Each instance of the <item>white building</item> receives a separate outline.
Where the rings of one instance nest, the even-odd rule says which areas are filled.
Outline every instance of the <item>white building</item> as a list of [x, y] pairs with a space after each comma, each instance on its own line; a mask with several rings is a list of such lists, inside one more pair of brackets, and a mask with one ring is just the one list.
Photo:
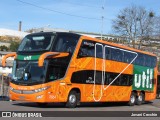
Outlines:
[[21, 31], [13, 30], [8, 29], [0, 28], [0, 36], [12, 36], [21, 38], [21, 39], [28, 34], [29, 34], [29, 33]]

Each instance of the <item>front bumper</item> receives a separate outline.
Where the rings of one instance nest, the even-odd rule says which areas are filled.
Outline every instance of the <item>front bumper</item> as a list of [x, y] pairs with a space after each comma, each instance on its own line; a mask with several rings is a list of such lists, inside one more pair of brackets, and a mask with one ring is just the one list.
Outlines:
[[14, 86], [10, 86], [10, 92], [9, 90], [10, 95], [9, 93], [10, 100], [21, 101], [37, 102], [58, 102], [58, 95], [59, 95], [58, 91], [54, 91], [53, 88], [54, 87], [49, 86], [51, 87], [46, 86], [32, 87], [21, 86], [18, 88], [17, 86], [13, 85]]

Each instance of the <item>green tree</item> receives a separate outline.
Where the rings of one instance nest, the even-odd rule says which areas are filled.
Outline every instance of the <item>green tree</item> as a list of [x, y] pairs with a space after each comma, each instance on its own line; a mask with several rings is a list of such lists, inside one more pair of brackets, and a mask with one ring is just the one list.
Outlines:
[[11, 50], [9, 51], [16, 52], [20, 43], [18, 42], [11, 42], [10, 49]]
[[1, 46], [0, 47], [0, 51], [8, 51], [9, 49], [7, 46], [3, 45]]

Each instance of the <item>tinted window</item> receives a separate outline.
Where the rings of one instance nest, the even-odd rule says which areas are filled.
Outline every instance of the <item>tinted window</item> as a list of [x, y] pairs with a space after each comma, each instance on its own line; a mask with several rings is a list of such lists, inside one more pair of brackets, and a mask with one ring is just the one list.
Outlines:
[[[114, 73], [106, 73], [105, 76], [105, 83], [104, 84], [108, 85], [109, 84], [116, 78], [118, 74]], [[118, 78], [110, 85], [119, 85], [119, 78]]]
[[[94, 82], [94, 72], [95, 74], [94, 70], [85, 70], [81, 71], [78, 71], [73, 73], [72, 75], [71, 82], [74, 83], [90, 84], [93, 84]], [[133, 75], [132, 75], [123, 74], [119, 76], [111, 85], [124, 86], [128, 86], [132, 85]], [[115, 73], [113, 73], [105, 72], [104, 84], [107, 85], [111, 83], [119, 74]], [[102, 72], [100, 71], [96, 71], [96, 74], [95, 83], [99, 85], [100, 84], [102, 84]]]
[[120, 85], [124, 86], [129, 85], [129, 76], [127, 75], [121, 75]]
[[95, 43], [91, 41], [84, 40], [81, 45], [78, 55], [78, 58], [85, 57], [94, 57], [95, 55], [95, 47], [94, 49]]
[[155, 67], [157, 63], [157, 58], [155, 57], [151, 57], [151, 67]]
[[[98, 44], [100, 44], [101, 43], [97, 44], [96, 45], [96, 57], [99, 58], [103, 58], [103, 50], [104, 48], [105, 50], [105, 59], [108, 59], [116, 61], [130, 63], [138, 65], [151, 67], [155, 67], [156, 65], [157, 60], [156, 57], [151, 56], [140, 53], [131, 53], [133, 52], [118, 49], [107, 46], [109, 45], [105, 46], [105, 44], [103, 44], [103, 49], [102, 46]], [[81, 45], [81, 47], [78, 54], [78, 57], [94, 57], [95, 55], [95, 42], [87, 40], [84, 40]], [[137, 56], [137, 57], [134, 61], [134, 59]], [[136, 55], [138, 54], [138, 56]]]
[[[117, 85], [120, 86], [118, 85], [123, 86], [128, 86], [132, 85], [133, 75], [122, 74], [110, 85]], [[107, 73], [109, 72], [105, 73], [105, 80], [104, 84], [107, 85], [111, 83], [119, 74], [115, 73]]]
[[95, 57], [99, 58], [103, 58], [103, 46], [102, 46], [98, 44], [96, 46], [96, 56]]
[[139, 53], [138, 56], [134, 62], [134, 64], [143, 66], [152, 67], [152, 68], [156, 66], [157, 62], [157, 61], [156, 57], [151, 56]]
[[56, 42], [55, 40], [52, 50], [52, 51], [59, 52], [66, 52], [73, 53], [74, 51], [79, 38], [78, 36], [64, 35], [60, 35], [56, 38]]
[[144, 66], [145, 61], [144, 56], [143, 54], [138, 54], [138, 56], [136, 60], [136, 64]]
[[105, 47], [105, 59], [111, 59], [111, 48], [107, 47]]
[[[112, 85], [119, 85], [119, 82], [120, 82], [120, 77], [117, 78], [116, 77], [118, 76], [118, 74], [114, 73], [111, 74], [111, 77], [114, 77], [112, 79], [115, 80]], [[115, 78], [116, 78], [116, 79]]]
[[118, 49], [113, 49], [112, 47], [111, 52], [111, 59], [117, 61], [123, 61], [123, 51]]
[[18, 51], [22, 52], [21, 51], [25, 52], [26, 50], [26, 52], [35, 51], [39, 51], [50, 50], [52, 44], [54, 40], [55, 35], [51, 34], [45, 34], [33, 35], [35, 34], [31, 35], [33, 34], [26, 36], [22, 41], [18, 49]]
[[124, 51], [124, 62], [131, 63], [132, 61], [136, 56], [136, 54], [130, 52]]
[[102, 82], [102, 72], [100, 71], [96, 71], [95, 83], [97, 84], [101, 84]]
[[48, 69], [47, 76], [47, 82], [59, 79], [64, 77], [65, 74], [67, 69], [70, 58], [68, 56], [66, 57], [56, 58], [49, 61]]

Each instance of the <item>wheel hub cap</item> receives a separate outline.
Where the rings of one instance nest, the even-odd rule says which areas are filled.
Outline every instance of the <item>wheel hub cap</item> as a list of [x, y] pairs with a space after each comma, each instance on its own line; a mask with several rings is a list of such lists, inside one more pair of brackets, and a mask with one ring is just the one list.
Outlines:
[[70, 103], [75, 103], [76, 99], [76, 96], [75, 95], [71, 95], [69, 98]]
[[142, 96], [138, 96], [138, 100], [141, 101], [142, 101]]
[[133, 96], [131, 96], [131, 103], [134, 103], [135, 101], [135, 97]]

